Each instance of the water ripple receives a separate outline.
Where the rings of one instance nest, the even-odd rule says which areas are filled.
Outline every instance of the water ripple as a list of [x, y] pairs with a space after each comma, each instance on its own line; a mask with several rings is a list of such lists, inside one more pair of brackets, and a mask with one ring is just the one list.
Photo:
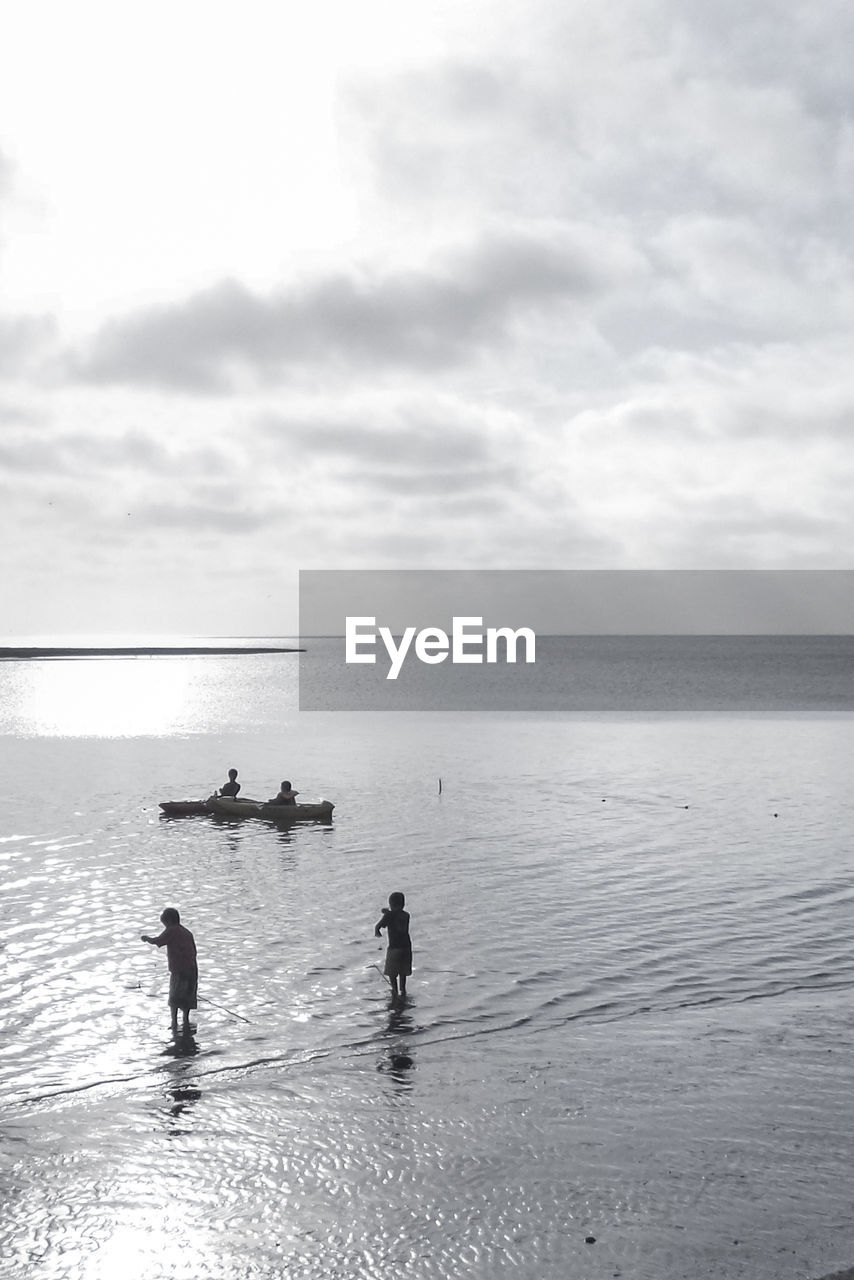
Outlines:
[[[426, 720], [417, 729], [354, 727], [351, 737], [306, 728], [299, 755], [306, 776], [333, 776], [339, 805], [332, 828], [274, 832], [263, 825], [159, 820], [150, 795], [203, 791], [233, 757], [250, 776], [275, 776], [295, 749], [288, 733], [233, 740], [74, 740], [21, 744], [22, 777], [59, 779], [49, 806], [9, 798], [0, 857], [4, 888], [1, 1078], [6, 1105], [0, 1145], [4, 1251], [13, 1280], [136, 1280], [274, 1275], [376, 1277], [398, 1268], [423, 1277], [629, 1275], [635, 1280], [674, 1280], [684, 1274], [775, 1280], [820, 1272], [824, 1237], [846, 1245], [845, 1171], [850, 1165], [846, 1052], [854, 1041], [846, 1000], [854, 981], [854, 882], [846, 843], [852, 816], [846, 797], [824, 794], [825, 757], [838, 758], [840, 728], [799, 730], [813, 745], [793, 754], [774, 728], [683, 727], [567, 724], [461, 727], [454, 742]], [[179, 906], [200, 945], [200, 1004], [192, 1036], [173, 1041], [168, 1027], [166, 958], [139, 942], [167, 904]], [[372, 926], [390, 890], [403, 887], [411, 904], [415, 960], [409, 1005], [392, 1007]], [[427, 769], [446, 778], [441, 802], [424, 781]], [[527, 779], [510, 812], [496, 801]]]

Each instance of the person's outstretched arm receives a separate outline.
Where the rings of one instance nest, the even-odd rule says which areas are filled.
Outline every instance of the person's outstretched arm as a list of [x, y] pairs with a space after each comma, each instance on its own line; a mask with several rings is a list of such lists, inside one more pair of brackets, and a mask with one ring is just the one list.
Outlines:
[[148, 935], [141, 935], [141, 941], [160, 947], [166, 945], [166, 940], [165, 932], [155, 938]]

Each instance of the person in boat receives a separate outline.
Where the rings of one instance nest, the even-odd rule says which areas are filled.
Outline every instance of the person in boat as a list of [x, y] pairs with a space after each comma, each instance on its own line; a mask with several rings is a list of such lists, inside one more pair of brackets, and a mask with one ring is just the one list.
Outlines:
[[296, 796], [300, 793], [292, 789], [290, 781], [284, 779], [281, 783], [278, 795], [267, 802], [273, 805], [292, 805], [296, 804]]
[[228, 769], [228, 782], [221, 787], [218, 792], [219, 796], [229, 798], [236, 798], [242, 786], [237, 781], [238, 772], [235, 768]]
[[197, 1009], [198, 972], [196, 947], [193, 933], [180, 923], [180, 914], [176, 908], [167, 907], [159, 918], [164, 927], [162, 933], [156, 937], [141, 934], [141, 941], [160, 947], [166, 946], [170, 978], [168, 1001], [171, 1012], [172, 1031], [177, 1032], [178, 1009], [183, 1013], [183, 1030], [186, 1034], [190, 1029], [189, 1015], [191, 1010]]
[[387, 930], [388, 945], [385, 959], [384, 974], [389, 978], [394, 999], [404, 999], [406, 995], [406, 980], [412, 971], [412, 948], [409, 930], [410, 916], [405, 909], [405, 896], [401, 891], [390, 894], [388, 901], [389, 906], [383, 909], [381, 918], [375, 926], [375, 936], [380, 938], [382, 929]]

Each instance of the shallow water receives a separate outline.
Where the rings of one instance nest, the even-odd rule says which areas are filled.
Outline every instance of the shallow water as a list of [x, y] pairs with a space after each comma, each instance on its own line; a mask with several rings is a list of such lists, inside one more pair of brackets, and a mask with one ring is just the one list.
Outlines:
[[[849, 1054], [854, 1042], [850, 763], [854, 721], [847, 718], [576, 718], [492, 715], [299, 716], [286, 670], [277, 668], [276, 696], [252, 704], [246, 668], [180, 659], [161, 682], [172, 694], [154, 703], [156, 664], [111, 663], [100, 703], [98, 665], [56, 664], [41, 683], [36, 663], [7, 682], [3, 767], [15, 784], [4, 800], [0, 856], [4, 884], [0, 1174], [4, 1203], [0, 1242], [14, 1278], [326, 1276], [428, 1276], [809, 1278], [850, 1263], [854, 1250], [847, 1182], [852, 1156]], [[249, 794], [271, 794], [281, 777], [337, 803], [334, 822], [279, 831], [259, 822], [161, 818], [156, 800], [207, 793], [234, 763]], [[178, 905], [200, 948], [201, 1000], [192, 1037], [169, 1034], [164, 956], [139, 942], [166, 905]], [[409, 1004], [391, 1008], [373, 926], [389, 890], [406, 890], [416, 952]]]

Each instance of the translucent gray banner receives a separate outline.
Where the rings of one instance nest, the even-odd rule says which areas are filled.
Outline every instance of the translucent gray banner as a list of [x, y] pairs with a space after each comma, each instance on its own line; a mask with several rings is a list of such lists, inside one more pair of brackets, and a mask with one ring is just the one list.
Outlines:
[[[300, 709], [305, 710], [502, 710], [669, 709], [694, 702], [713, 709], [734, 705], [779, 710], [792, 698], [794, 708], [847, 704], [854, 631], [854, 571], [300, 571], [300, 638], [307, 651], [300, 659]], [[819, 637], [839, 637], [830, 647], [816, 644]]]

